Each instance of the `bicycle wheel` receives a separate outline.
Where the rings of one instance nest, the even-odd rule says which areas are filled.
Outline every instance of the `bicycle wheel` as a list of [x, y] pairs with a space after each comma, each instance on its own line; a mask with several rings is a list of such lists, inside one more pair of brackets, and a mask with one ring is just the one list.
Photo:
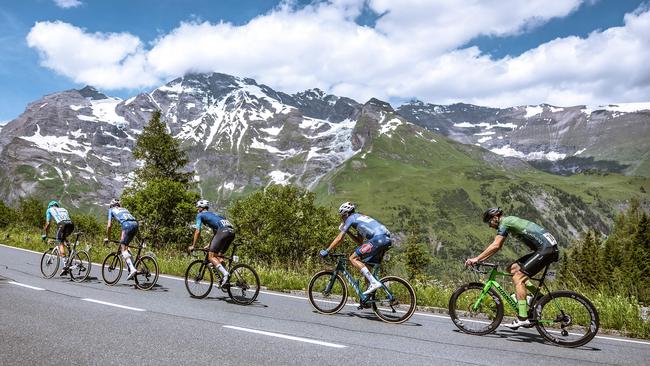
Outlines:
[[149, 255], [145, 255], [137, 260], [134, 265], [137, 272], [134, 278], [135, 280], [136, 287], [142, 290], [148, 290], [152, 288], [156, 283], [159, 276], [158, 264], [155, 258]]
[[102, 270], [102, 277], [106, 284], [110, 286], [116, 284], [119, 280], [122, 274], [123, 264], [122, 259], [120, 255], [116, 253], [110, 253], [105, 259], [103, 263]]
[[189, 265], [186, 271], [184, 280], [186, 288], [191, 297], [201, 299], [207, 296], [210, 292], [213, 286], [214, 276], [211, 270], [204, 262], [204, 260], [197, 259]]
[[341, 276], [332, 271], [324, 270], [315, 274], [311, 279], [308, 286], [308, 296], [311, 304], [317, 312], [325, 314], [332, 314], [336, 313], [342, 309], [346, 303], [348, 292], [346, 285]]
[[536, 321], [536, 327], [541, 336], [550, 342], [563, 347], [579, 347], [591, 341], [597, 333], [599, 328], [599, 316], [597, 311], [593, 304], [585, 297], [577, 293], [570, 291], [558, 291], [547, 294], [535, 305], [534, 318]]
[[237, 264], [231, 269], [229, 280], [230, 284], [227, 288], [227, 292], [233, 301], [239, 304], [246, 305], [251, 304], [258, 296], [260, 288], [260, 282], [259, 277], [253, 268], [246, 264]]
[[373, 310], [378, 317], [385, 322], [397, 324], [404, 322], [412, 316], [416, 309], [416, 295], [414, 290], [410, 284], [404, 279], [394, 276], [389, 276], [381, 279], [380, 282], [384, 285], [372, 294], [370, 299]]
[[72, 280], [76, 282], [81, 282], [85, 281], [88, 277], [90, 273], [91, 267], [91, 261], [88, 253], [84, 251], [79, 251], [69, 260], [71, 260], [69, 269], [69, 273]]
[[481, 296], [484, 288], [484, 284], [478, 283], [469, 283], [458, 288], [452, 295], [449, 302], [449, 314], [454, 324], [462, 331], [469, 334], [479, 335], [483, 335], [491, 333], [498, 327], [502, 320], [504, 313], [503, 302], [497, 293], [491, 287], [485, 295]]
[[57, 247], [53, 247], [44, 252], [41, 259], [40, 265], [40, 269], [42, 273], [45, 278], [52, 278], [56, 273], [58, 269], [60, 261], [59, 251]]

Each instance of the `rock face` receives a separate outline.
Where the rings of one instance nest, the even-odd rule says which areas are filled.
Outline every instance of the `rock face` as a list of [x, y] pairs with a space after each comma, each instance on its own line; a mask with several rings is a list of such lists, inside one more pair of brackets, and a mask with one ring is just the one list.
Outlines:
[[561, 174], [570, 174], [593, 168], [650, 177], [650, 103], [635, 103], [590, 107], [585, 106], [557, 107], [545, 104], [534, 106], [524, 106], [502, 109], [481, 107], [467, 104], [441, 105], [427, 104], [417, 100], [398, 107], [398, 113], [411, 122], [466, 144], [475, 144], [500, 155], [514, 157], [529, 161], [539, 168]]
[[[530, 160], [548, 170], [582, 170], [587, 162], [597, 165], [608, 159], [604, 168], [636, 173], [644, 171], [643, 159], [648, 155], [649, 111], [630, 111], [630, 106], [610, 106], [595, 111], [582, 107], [559, 108], [546, 105], [500, 109], [460, 104], [444, 106], [412, 102], [395, 109], [389, 104], [373, 98], [364, 104], [315, 89], [293, 94], [278, 92], [253, 80], [218, 73], [185, 75], [151, 91], [123, 100], [107, 96], [91, 87], [48, 95], [28, 105], [24, 113], [0, 129], [0, 192], [6, 200], [13, 201], [28, 194], [65, 199], [77, 207], [94, 208], [119, 195], [138, 163], [131, 158], [136, 138], [148, 121], [153, 111], [159, 109], [171, 133], [180, 140], [190, 159], [189, 168], [195, 171], [198, 185], [204, 196], [220, 205], [237, 196], [272, 183], [294, 183], [311, 189], [325, 176], [369, 146], [379, 137], [393, 139], [403, 144], [412, 137], [431, 144], [443, 135], [465, 144], [476, 144], [504, 157], [467, 145], [449, 147], [455, 151], [462, 151], [490, 165], [518, 169], [531, 169], [530, 165], [512, 157]], [[390, 159], [401, 159], [398, 153], [391, 153]], [[356, 162], [357, 168], [366, 163]]]

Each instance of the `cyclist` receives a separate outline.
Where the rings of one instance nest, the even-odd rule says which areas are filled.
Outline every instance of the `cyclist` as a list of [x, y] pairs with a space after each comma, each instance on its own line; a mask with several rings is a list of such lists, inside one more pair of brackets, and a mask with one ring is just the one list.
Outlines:
[[127, 280], [131, 280], [137, 273], [136, 269], [132, 261], [130, 252], [128, 250], [128, 245], [139, 231], [139, 223], [129, 211], [122, 207], [119, 199], [113, 199], [109, 204], [107, 229], [104, 243], [107, 244], [111, 235], [112, 219], [115, 218], [121, 224], [120, 251], [128, 267], [129, 273]]
[[229, 283], [229, 273], [222, 264], [223, 260], [222, 257], [233, 241], [235, 237], [235, 233], [233, 225], [223, 216], [209, 211], [209, 201], [201, 199], [196, 204], [197, 211], [196, 222], [196, 227], [193, 239], [192, 245], [188, 247], [188, 251], [192, 251], [199, 238], [202, 226], [204, 224], [211, 228], [213, 232], [213, 236], [209, 245], [204, 246], [208, 250], [208, 260], [222, 273], [223, 277], [220, 286], [223, 287]]
[[[354, 203], [350, 202], [344, 202], [339, 208], [338, 212], [343, 223], [339, 226], [340, 232], [327, 249], [321, 250], [320, 255], [325, 257], [342, 242], [346, 234], [351, 238], [359, 245], [349, 258], [350, 262], [358, 269], [370, 283], [368, 289], [362, 294], [365, 296], [369, 295], [381, 287], [381, 283], [374, 277], [365, 264], [369, 262], [378, 263], [382, 258], [384, 253], [392, 243], [390, 233], [385, 226], [376, 220], [368, 216], [356, 212], [356, 207]], [[355, 229], [356, 233], [352, 232], [351, 228]]]
[[512, 329], [516, 329], [521, 326], [531, 326], [527, 313], [528, 307], [526, 296], [527, 285], [532, 286], [528, 279], [536, 274], [549, 264], [559, 260], [559, 252], [556, 239], [548, 232], [540, 226], [532, 222], [513, 216], [505, 216], [503, 210], [497, 207], [486, 210], [483, 215], [483, 222], [488, 224], [492, 228], [497, 230], [497, 234], [493, 242], [478, 256], [466, 260], [465, 265], [472, 266], [481, 261], [487, 260], [501, 248], [506, 238], [510, 234], [521, 241], [533, 251], [511, 264], [508, 270], [513, 276], [513, 282], [515, 286], [518, 309], [518, 317], [511, 324], [505, 325]]
[[63, 276], [67, 274], [69, 270], [69, 267], [66, 262], [66, 255], [64, 243], [67, 243], [67, 238], [74, 230], [74, 224], [71, 220], [68, 212], [65, 208], [61, 207], [57, 200], [51, 200], [46, 211], [46, 223], [44, 227], [44, 234], [42, 234], [42, 241], [46, 239], [51, 220], [53, 219], [57, 225], [57, 230], [56, 239], [59, 244], [58, 245], [61, 258], [62, 256], [63, 267], [60, 275]]

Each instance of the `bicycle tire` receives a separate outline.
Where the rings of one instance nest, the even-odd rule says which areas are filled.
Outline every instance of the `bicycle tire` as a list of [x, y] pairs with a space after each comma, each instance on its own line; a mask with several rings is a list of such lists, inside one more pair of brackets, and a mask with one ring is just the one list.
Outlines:
[[[311, 279], [308, 286], [308, 294], [309, 302], [316, 311], [323, 314], [334, 314], [340, 311], [345, 306], [348, 295], [348, 289], [340, 274], [335, 274], [335, 272], [330, 270], [323, 270], [316, 273]], [[334, 308], [325, 308], [323, 304], [335, 304]], [[332, 295], [340, 297], [337, 301]], [[328, 286], [330, 289], [326, 291]]]
[[214, 275], [211, 270], [204, 262], [204, 260], [198, 259], [188, 265], [185, 274], [184, 281], [186, 289], [190, 295], [190, 297], [200, 299], [205, 298], [211, 291], [214, 281]]
[[[578, 293], [564, 290], [552, 292], [543, 296], [535, 306], [534, 316], [536, 329], [544, 339], [556, 345], [569, 348], [578, 347], [584, 345], [593, 339], [597, 333], [599, 328], [599, 315], [595, 307], [590, 300]], [[555, 314], [555, 319], [551, 324], [549, 314]], [[569, 336], [578, 336], [578, 339], [568, 340]], [[574, 320], [582, 323], [576, 326], [572, 325]], [[549, 318], [549, 323], [545, 322], [543, 318]], [[560, 323], [560, 329], [557, 328], [557, 323]], [[568, 326], [572, 328], [567, 330]], [[543, 311], [547, 308], [547, 312]], [[558, 313], [559, 308], [561, 313]]]
[[154, 287], [157, 282], [159, 275], [159, 271], [157, 262], [154, 257], [149, 255], [145, 255], [137, 259], [134, 265], [137, 272], [134, 278], [136, 287], [142, 290], [148, 290]]
[[241, 305], [248, 305], [254, 302], [259, 294], [260, 288], [260, 282], [259, 277], [255, 270], [249, 265], [241, 263], [234, 266], [231, 270], [229, 280], [230, 283], [227, 289], [228, 294], [233, 301]]
[[40, 265], [40, 269], [43, 276], [48, 279], [54, 277], [58, 269], [60, 264], [60, 259], [58, 247], [54, 247], [49, 249], [44, 252], [41, 258]]
[[74, 282], [81, 282], [85, 281], [88, 277], [90, 273], [92, 264], [89, 254], [85, 251], [77, 251], [73, 257], [69, 259], [70, 261], [69, 273], [71, 278]]
[[[393, 324], [403, 323], [412, 317], [416, 309], [416, 303], [417, 301], [415, 291], [408, 281], [396, 276], [388, 276], [381, 279], [380, 281], [384, 286], [376, 290], [371, 296], [371, 303], [372, 309], [375, 313], [382, 321]], [[400, 309], [402, 304], [408, 304], [405, 310]], [[391, 292], [392, 299], [389, 299], [387, 289]]]
[[[485, 335], [495, 331], [503, 319], [504, 313], [504, 308], [502, 300], [494, 289], [490, 288], [487, 293], [493, 304], [482, 305], [486, 298], [483, 299], [480, 309], [476, 310], [470, 309], [482, 292], [485, 285], [481, 283], [468, 283], [458, 288], [451, 296], [449, 302], [449, 314], [452, 321], [458, 329], [465, 333], [476, 335]], [[482, 328], [474, 328], [469, 326], [468, 323], [475, 324], [487, 324], [487, 326]], [[467, 298], [462, 295], [473, 291]]]
[[105, 259], [102, 266], [102, 277], [104, 281], [107, 285], [112, 286], [116, 284], [122, 276], [123, 264], [122, 258], [119, 254], [115, 253], [110, 253]]

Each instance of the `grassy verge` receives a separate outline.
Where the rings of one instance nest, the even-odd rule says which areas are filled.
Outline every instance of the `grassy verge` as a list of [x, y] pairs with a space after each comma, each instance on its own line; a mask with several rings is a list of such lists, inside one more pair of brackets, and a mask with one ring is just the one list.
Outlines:
[[[600, 291], [581, 289], [577, 291], [588, 297], [594, 304], [598, 310], [600, 317], [600, 322], [602, 330], [614, 330], [623, 335], [627, 336], [650, 339], [650, 322], [642, 320], [639, 316], [640, 306], [634, 301], [622, 296], [612, 296]], [[266, 289], [281, 291], [305, 291], [312, 274], [324, 266], [320, 263], [306, 261], [304, 267], [300, 270], [288, 270], [258, 263], [251, 263], [259, 274], [261, 283]], [[449, 299], [456, 286], [452, 284], [448, 285], [437, 283], [415, 283], [414, 287], [418, 298], [418, 305], [424, 307], [447, 308]], [[154, 252], [158, 261], [161, 273], [179, 276], [183, 276], [188, 265], [194, 258], [179, 251], [149, 248], [146, 250]], [[47, 245], [42, 242], [37, 232], [31, 233], [18, 229], [0, 230], [1, 243], [17, 247], [41, 252], [47, 249]], [[88, 238], [81, 241], [81, 248], [91, 244], [90, 254], [92, 262], [101, 263], [108, 253], [116, 249], [114, 244], [107, 248], [102, 244], [100, 238]], [[506, 309], [506, 315], [515, 315], [510, 313]]]

